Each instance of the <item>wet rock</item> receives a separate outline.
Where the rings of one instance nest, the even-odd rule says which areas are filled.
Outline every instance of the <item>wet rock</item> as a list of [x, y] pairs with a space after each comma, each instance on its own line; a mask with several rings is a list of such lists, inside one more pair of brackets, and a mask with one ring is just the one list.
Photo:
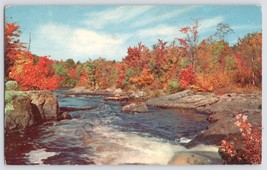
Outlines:
[[71, 120], [72, 119], [71, 115], [67, 112], [63, 112], [62, 114], [62, 118], [66, 120]]
[[58, 101], [56, 96], [50, 91], [28, 91], [27, 93], [30, 99], [32, 104], [36, 105], [40, 113], [43, 120], [44, 121], [50, 120], [56, 118], [56, 117], [58, 113]]
[[151, 105], [161, 107], [175, 108], [192, 109], [196, 109], [197, 107], [206, 106], [210, 105], [217, 102], [219, 99], [219, 97], [212, 93], [202, 92], [195, 92], [188, 90], [184, 90], [186, 91], [179, 92], [171, 95], [154, 98], [149, 99], [146, 103], [147, 105]]
[[122, 111], [128, 113], [126, 112], [137, 113], [143, 113], [148, 112], [148, 109], [145, 103], [141, 102], [142, 103], [132, 103], [128, 105], [124, 106], [123, 105]]
[[117, 96], [119, 95], [111, 97], [106, 97], [105, 100], [109, 100], [122, 101], [130, 99], [129, 98], [129, 96]]
[[97, 107], [89, 106], [86, 106], [82, 107], [60, 107], [59, 111], [60, 109], [60, 112], [67, 112], [65, 111], [69, 112], [74, 111], [85, 110], [89, 110], [94, 109]]

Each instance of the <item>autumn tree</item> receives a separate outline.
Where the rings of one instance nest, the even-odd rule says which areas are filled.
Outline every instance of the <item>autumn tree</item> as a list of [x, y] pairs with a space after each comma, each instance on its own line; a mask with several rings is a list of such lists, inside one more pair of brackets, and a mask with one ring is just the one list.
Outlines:
[[34, 57], [31, 53], [27, 52], [22, 52], [19, 56], [19, 57], [14, 64], [9, 74], [9, 77], [13, 79], [19, 83], [22, 88], [22, 90], [33, 90], [31, 89], [38, 90], [53, 90], [59, 87], [59, 83], [60, 77], [58, 76], [54, 76], [55, 71], [53, 67], [53, 61], [49, 59], [49, 58], [45, 56], [41, 57], [38, 57], [38, 61], [34, 61]]
[[249, 84], [259, 86], [261, 86], [262, 72], [262, 34], [260, 33], [256, 33], [252, 34], [247, 34], [244, 38], [240, 39], [239, 40], [238, 44], [234, 47], [235, 49], [238, 62], [237, 65], [239, 72], [236, 78], [244, 85]]
[[198, 20], [195, 20], [194, 25], [191, 27], [189, 26], [181, 28], [180, 29], [179, 31], [186, 36], [184, 37], [186, 38], [177, 38], [181, 46], [184, 50], [185, 54], [189, 59], [191, 65], [194, 70], [195, 70], [197, 61], [197, 54], [196, 52], [199, 38], [198, 36], [198, 32], [199, 24]]
[[21, 33], [20, 28], [16, 23], [11, 23], [5, 22], [4, 41], [4, 49], [5, 73], [5, 77], [8, 77], [8, 75], [12, 66], [13, 66], [18, 57], [18, 54], [25, 48], [21, 42], [20, 43], [19, 37]]

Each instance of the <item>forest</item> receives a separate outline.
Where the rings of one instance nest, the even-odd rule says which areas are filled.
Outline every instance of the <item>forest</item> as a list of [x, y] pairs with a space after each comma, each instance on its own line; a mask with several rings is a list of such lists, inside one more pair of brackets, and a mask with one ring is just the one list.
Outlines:
[[217, 25], [216, 33], [200, 41], [199, 36], [199, 28], [200, 24], [198, 20], [194, 20], [193, 25], [181, 28], [177, 28], [177, 34], [179, 31], [185, 36], [181, 37], [173, 37], [173, 42], [167, 42], [160, 40], [150, 48], [140, 42], [136, 46], [127, 48], [127, 55], [120, 61], [110, 61], [104, 58], [109, 56], [104, 56], [94, 60], [89, 59], [85, 62], [76, 62], [72, 59], [68, 59], [59, 61], [53, 60], [47, 56], [39, 56], [30, 52], [29, 44], [20, 41], [20, 36], [22, 33], [18, 24], [9, 22], [5, 22], [5, 81], [14, 80], [19, 83], [21, 90], [42, 90], [46, 89], [51, 90], [63, 87], [85, 86], [89, 89], [94, 90], [103, 90], [112, 87], [121, 88], [125, 90], [140, 90], [153, 91], [150, 97], [157, 96], [157, 90], [162, 90], [168, 94], [174, 93], [186, 89], [219, 93], [235, 92], [246, 93], [261, 89], [262, 79], [262, 32], [251, 33], [239, 38], [236, 44], [230, 45], [227, 40], [227, 36], [235, 32], [227, 23], [221, 23]]

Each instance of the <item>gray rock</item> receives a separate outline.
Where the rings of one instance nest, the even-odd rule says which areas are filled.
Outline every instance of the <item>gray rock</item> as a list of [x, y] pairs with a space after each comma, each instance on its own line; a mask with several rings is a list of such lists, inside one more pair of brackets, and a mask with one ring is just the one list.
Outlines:
[[141, 102], [142, 103], [132, 103], [123, 107], [122, 110], [122, 111], [128, 113], [126, 112], [137, 113], [143, 113], [148, 112], [148, 109], [145, 103]]
[[220, 100], [218, 102], [208, 106], [204, 107], [196, 108], [199, 112], [211, 114], [208, 119], [211, 123], [206, 131], [202, 133], [197, 135], [194, 139], [187, 144], [186, 145], [187, 149], [197, 145], [201, 143], [204, 144], [210, 144], [219, 146], [222, 140], [227, 138], [228, 134], [236, 134], [240, 133], [238, 128], [233, 124], [237, 121], [235, 115], [239, 113], [244, 114], [248, 116], [248, 120], [253, 126], [257, 126], [261, 127], [261, 122], [262, 118], [261, 111], [261, 96], [253, 94], [239, 94], [234, 93], [230, 94], [227, 94], [220, 96]]
[[188, 90], [184, 90], [186, 91], [179, 92], [171, 95], [154, 98], [149, 99], [146, 103], [147, 105], [151, 105], [161, 107], [175, 108], [190, 109], [194, 109], [198, 107], [212, 105], [210, 104], [216, 103], [219, 99], [219, 97], [212, 93], [199, 92], [195, 92]]

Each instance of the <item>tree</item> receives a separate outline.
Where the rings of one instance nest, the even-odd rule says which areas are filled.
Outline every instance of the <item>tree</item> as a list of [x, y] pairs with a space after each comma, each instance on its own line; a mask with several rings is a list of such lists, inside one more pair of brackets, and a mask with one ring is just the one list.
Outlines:
[[191, 27], [184, 27], [179, 30], [181, 33], [185, 34], [186, 37], [184, 38], [177, 38], [181, 46], [184, 50], [187, 57], [189, 58], [191, 66], [195, 71], [197, 61], [197, 57], [196, 53], [198, 42], [198, 32], [199, 24], [198, 20], [195, 20], [194, 25]]
[[55, 70], [53, 67], [53, 61], [48, 58], [47, 56], [39, 57], [35, 65], [34, 62], [34, 58], [32, 54], [28, 52], [23, 52], [20, 56], [19, 58], [14, 64], [8, 76], [18, 82], [21, 86], [23, 91], [24, 90], [53, 90], [59, 87], [59, 83], [60, 77], [58, 76], [54, 76]]
[[232, 33], [234, 33], [234, 30], [228, 25], [230, 24], [223, 23], [219, 23], [217, 26], [216, 31], [214, 35], [218, 40], [221, 40], [226, 41], [225, 38], [226, 36]]
[[262, 72], [262, 34], [260, 33], [255, 33], [253, 34], [249, 34], [244, 37], [245, 38], [239, 39], [239, 40], [238, 44], [233, 48], [235, 48], [235, 52], [237, 59], [237, 67], [239, 72], [237, 76], [237, 80], [241, 82], [243, 85], [250, 84], [258, 86], [261, 86]]
[[11, 23], [5, 22], [4, 42], [4, 52], [5, 70], [5, 77], [8, 77], [8, 75], [12, 66], [13, 66], [18, 57], [18, 54], [25, 48], [19, 39], [21, 33], [20, 28], [16, 23]]

